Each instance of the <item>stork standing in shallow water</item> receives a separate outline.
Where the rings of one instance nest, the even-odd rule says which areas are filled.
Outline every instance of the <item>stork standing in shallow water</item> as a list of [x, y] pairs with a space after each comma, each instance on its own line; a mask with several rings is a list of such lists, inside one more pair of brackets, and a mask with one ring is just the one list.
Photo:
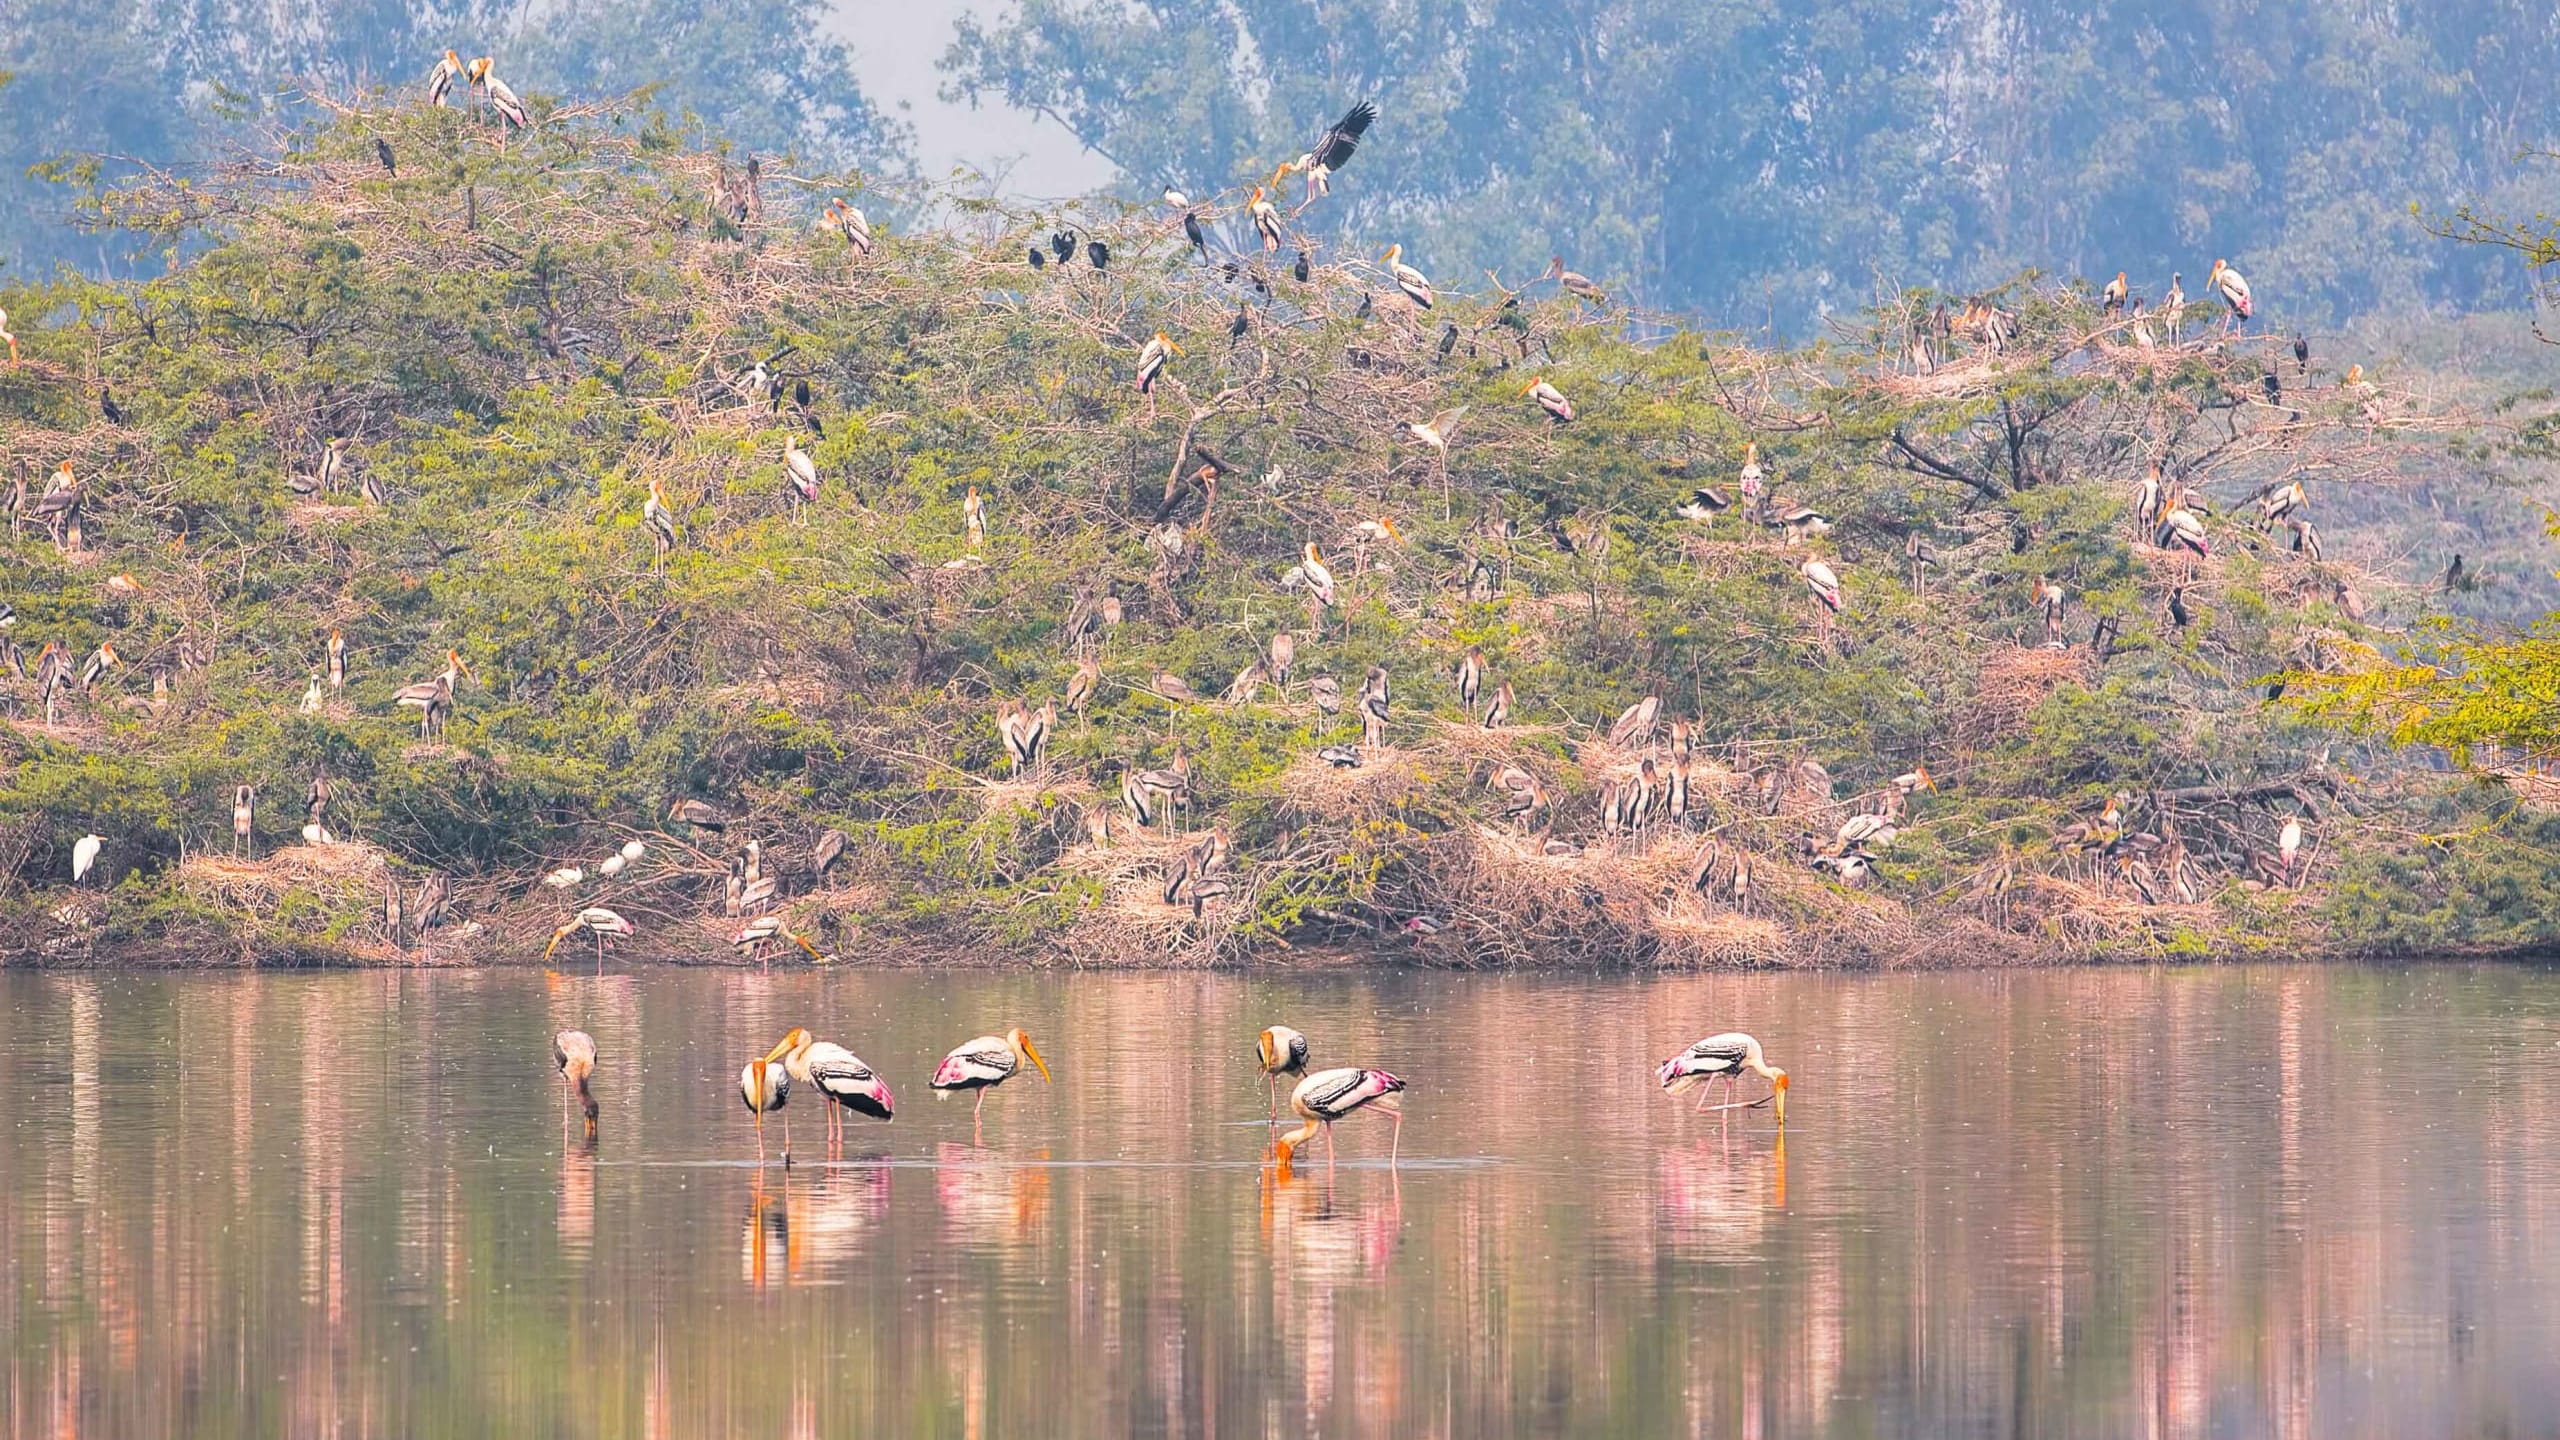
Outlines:
[[585, 1134], [591, 1140], [596, 1134], [599, 1106], [590, 1088], [589, 1081], [596, 1063], [596, 1047], [593, 1038], [584, 1031], [564, 1030], [555, 1034], [554, 1061], [564, 1083], [562, 1120], [565, 1129], [569, 1096], [573, 1093], [584, 1116]]
[[[840, 1044], [814, 1041], [806, 1029], [796, 1027], [783, 1037], [783, 1065], [793, 1082], [813, 1088], [829, 1102], [827, 1114], [831, 1154], [841, 1148], [842, 1112], [850, 1111], [886, 1122], [893, 1118], [894, 1100], [889, 1088], [870, 1067]], [[789, 1144], [786, 1115], [786, 1155]]]
[[1401, 1105], [1394, 1097], [1408, 1088], [1402, 1079], [1382, 1070], [1363, 1068], [1340, 1068], [1315, 1073], [1302, 1080], [1293, 1093], [1292, 1109], [1305, 1122], [1297, 1129], [1281, 1136], [1275, 1143], [1274, 1159], [1284, 1172], [1290, 1167], [1295, 1150], [1322, 1130], [1326, 1141], [1329, 1173], [1335, 1164], [1332, 1124], [1370, 1106], [1394, 1118], [1395, 1128], [1389, 1163], [1394, 1166], [1400, 1152]]
[[[762, 1120], [767, 1113], [783, 1109], [788, 1101], [792, 1078], [780, 1059], [791, 1048], [792, 1040], [787, 1036], [768, 1055], [745, 1066], [740, 1073], [740, 1094], [755, 1120], [760, 1166], [767, 1162], [762, 1132]], [[784, 1156], [786, 1168], [791, 1161], [786, 1137]]]
[[981, 1036], [951, 1051], [938, 1066], [929, 1084], [939, 1097], [966, 1090], [979, 1091], [973, 1118], [973, 1126], [981, 1119], [986, 1092], [1012, 1078], [1025, 1062], [1037, 1067], [1045, 1083], [1053, 1083], [1048, 1067], [1024, 1031], [1015, 1027], [1002, 1036]]
[[[1742, 1074], [1748, 1070], [1771, 1080], [1775, 1117], [1780, 1127], [1784, 1125], [1789, 1078], [1786, 1071], [1767, 1064], [1759, 1041], [1742, 1032], [1728, 1032], [1704, 1038], [1662, 1064], [1659, 1073], [1660, 1084], [1669, 1093], [1678, 1094], [1716, 1079], [1725, 1080], [1729, 1104]], [[1696, 1109], [1704, 1110], [1708, 1096], [1702, 1094]]]

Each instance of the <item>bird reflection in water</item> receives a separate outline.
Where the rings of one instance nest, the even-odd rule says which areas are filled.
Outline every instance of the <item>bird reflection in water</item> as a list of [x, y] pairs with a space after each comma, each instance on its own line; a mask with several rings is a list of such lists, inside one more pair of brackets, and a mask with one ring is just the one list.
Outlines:
[[563, 1255], [583, 1261], [591, 1251], [595, 1227], [596, 1138], [592, 1132], [566, 1146], [563, 1153], [557, 1220], [558, 1232]]
[[892, 1171], [878, 1164], [837, 1164], [820, 1167], [815, 1175], [785, 1186], [795, 1253], [793, 1279], [797, 1281], [840, 1279], [888, 1210]]
[[786, 1283], [797, 1272], [797, 1256], [789, 1211], [790, 1181], [787, 1174], [779, 1190], [767, 1191], [759, 1181], [754, 1185], [742, 1232], [742, 1274], [750, 1288], [761, 1290], [777, 1283]]
[[1274, 1307], [1288, 1333], [1289, 1348], [1304, 1358], [1304, 1409], [1311, 1432], [1326, 1433], [1325, 1417], [1332, 1408], [1338, 1334], [1336, 1295], [1345, 1287], [1382, 1283], [1398, 1247], [1402, 1229], [1400, 1176], [1390, 1168], [1382, 1198], [1345, 1202], [1338, 1197], [1333, 1171], [1298, 1176], [1284, 1154], [1261, 1169], [1261, 1221], [1267, 1263], [1272, 1274]]
[[1738, 1146], [1729, 1135], [1698, 1142], [1686, 1149], [1662, 1153], [1657, 1163], [1656, 1210], [1659, 1223], [1674, 1244], [1720, 1258], [1741, 1259], [1755, 1253], [1772, 1216], [1783, 1213], [1787, 1200], [1787, 1165], [1784, 1134], [1780, 1132], [1768, 1153], [1759, 1153], [1747, 1140]]
[[954, 1142], [944, 1142], [937, 1147], [936, 1185], [947, 1228], [957, 1238], [1020, 1243], [1036, 1236], [1046, 1216], [1050, 1198], [1049, 1151], [1044, 1148], [1022, 1162], [990, 1163], [984, 1150]]

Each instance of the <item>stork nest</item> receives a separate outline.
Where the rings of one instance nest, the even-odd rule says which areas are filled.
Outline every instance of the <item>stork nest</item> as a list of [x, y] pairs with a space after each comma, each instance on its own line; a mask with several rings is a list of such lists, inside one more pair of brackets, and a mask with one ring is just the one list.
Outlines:
[[1254, 913], [1249, 872], [1231, 872], [1227, 878], [1233, 893], [1209, 901], [1196, 920], [1188, 903], [1168, 905], [1162, 901], [1161, 867], [1156, 872], [1108, 878], [1104, 897], [1058, 937], [1059, 948], [1070, 963], [1079, 967], [1106, 968], [1215, 965], [1229, 957], [1237, 919]]
[[1516, 764], [1533, 771], [1542, 752], [1533, 743], [1537, 738], [1557, 733], [1553, 726], [1517, 726], [1487, 731], [1478, 723], [1435, 719], [1417, 748], [1431, 759], [1451, 768], [1472, 771], [1480, 781], [1484, 774], [1503, 765]]
[[1972, 701], [1958, 727], [1959, 739], [1967, 745], [1980, 745], [2011, 734], [2051, 693], [2065, 683], [2085, 678], [2090, 653], [2080, 648], [2056, 649], [2038, 647], [2002, 649], [1991, 654], [1979, 669]]
[[1311, 753], [1301, 756], [1272, 781], [1277, 792], [1286, 803], [1300, 812], [1331, 819], [1346, 819], [1378, 815], [1413, 797], [1423, 780], [1416, 754], [1393, 746], [1363, 751], [1363, 764], [1356, 768], [1335, 767]]
[[988, 815], [1039, 811], [1057, 805], [1093, 801], [1098, 793], [1093, 785], [1078, 775], [1054, 771], [1045, 775], [1036, 773], [1017, 778], [984, 782], [978, 790], [978, 799], [982, 813]]
[[792, 711], [809, 711], [823, 708], [829, 699], [828, 685], [817, 676], [803, 672], [784, 675], [770, 675], [721, 687], [713, 692], [713, 699], [735, 710], [753, 705]]
[[1988, 393], [2003, 379], [2005, 373], [1998, 359], [1985, 349], [1977, 348], [1955, 356], [1920, 374], [1887, 373], [1875, 376], [1873, 383], [1881, 393], [1905, 401], [1941, 399]]

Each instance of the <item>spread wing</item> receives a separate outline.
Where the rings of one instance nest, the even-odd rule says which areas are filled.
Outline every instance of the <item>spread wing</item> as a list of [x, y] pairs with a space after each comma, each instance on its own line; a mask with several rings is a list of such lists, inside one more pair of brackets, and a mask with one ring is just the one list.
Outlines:
[[1353, 107], [1325, 133], [1314, 148], [1314, 160], [1329, 170], [1338, 171], [1352, 156], [1365, 132], [1379, 115], [1374, 102], [1365, 99]]

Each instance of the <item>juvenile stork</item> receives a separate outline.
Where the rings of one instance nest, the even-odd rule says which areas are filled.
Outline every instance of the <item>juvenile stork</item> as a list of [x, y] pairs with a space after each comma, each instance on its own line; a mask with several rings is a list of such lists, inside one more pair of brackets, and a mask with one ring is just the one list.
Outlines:
[[590, 1140], [596, 1135], [599, 1107], [589, 1083], [596, 1064], [596, 1044], [587, 1032], [571, 1029], [555, 1034], [553, 1058], [563, 1081], [562, 1121], [565, 1129], [568, 1101], [573, 1095], [584, 1117], [585, 1133]]

